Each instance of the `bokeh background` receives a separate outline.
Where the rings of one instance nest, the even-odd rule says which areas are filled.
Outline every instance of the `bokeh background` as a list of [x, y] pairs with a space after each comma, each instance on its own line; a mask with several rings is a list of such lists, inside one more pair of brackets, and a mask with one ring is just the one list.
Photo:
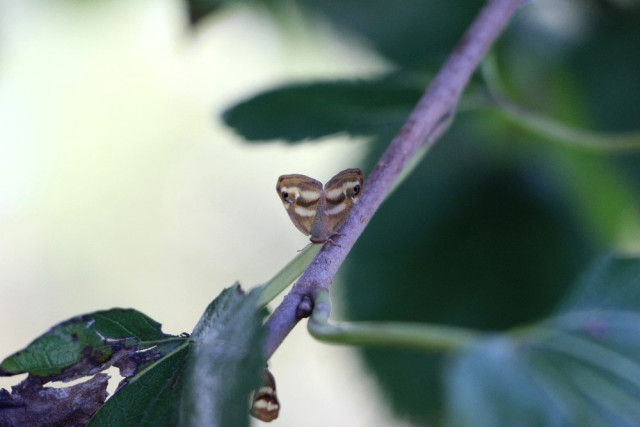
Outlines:
[[[308, 241], [292, 227], [274, 191], [275, 179], [282, 173], [303, 173], [325, 181], [342, 168], [359, 166], [368, 171], [410, 107], [410, 100], [372, 135], [330, 135], [315, 143], [290, 144], [286, 137], [268, 144], [246, 142], [247, 125], [225, 126], [220, 113], [259, 91], [294, 82], [372, 77], [398, 70], [414, 72], [416, 98], [483, 2], [475, 1], [330, 2], [276, 2], [221, 5], [193, 23], [187, 3], [175, 0], [23, 1], [0, 0], [0, 325], [0, 359], [21, 348], [53, 324], [79, 314], [114, 307], [134, 307], [162, 323], [167, 333], [189, 332], [210, 300], [237, 279], [247, 288], [268, 280]], [[611, 154], [565, 145], [507, 122], [502, 114], [476, 101], [481, 89], [468, 96], [452, 130], [380, 211], [363, 237], [335, 288], [337, 318], [430, 321], [487, 329], [502, 329], [547, 315], [597, 253], [606, 249], [637, 250], [640, 158], [634, 151]], [[571, 125], [598, 131], [629, 132], [640, 124], [640, 47], [639, 2], [543, 0], [525, 5], [494, 53], [505, 92], [520, 103]], [[318, 344], [299, 326], [280, 348], [271, 363], [283, 407], [278, 425], [315, 425], [384, 426], [432, 419], [440, 400], [435, 383], [441, 363], [421, 354], [355, 350]]]
[[[0, 358], [19, 350], [55, 323], [79, 314], [114, 307], [133, 307], [160, 321], [166, 333], [190, 332], [209, 302], [224, 288], [238, 280], [247, 288], [266, 281], [307, 244], [307, 239], [292, 227], [275, 192], [275, 181], [281, 173], [303, 172], [325, 181], [335, 172], [358, 162], [358, 144], [345, 144], [344, 137], [322, 144], [291, 149], [281, 144], [259, 147], [249, 146], [220, 123], [219, 114], [236, 100], [268, 86], [288, 80], [369, 72], [384, 67], [384, 61], [355, 42], [341, 39], [321, 25], [309, 28], [297, 22], [298, 39], [290, 39], [265, 11], [241, 6], [221, 13], [194, 30], [190, 29], [186, 5], [179, 1], [1, 1], [0, 5], [0, 287]], [[335, 424], [340, 420], [363, 426], [385, 421], [389, 414], [376, 403], [376, 391], [361, 374], [350, 350], [317, 344], [302, 327], [296, 330], [272, 362], [283, 404], [281, 425], [295, 425], [319, 403], [334, 408], [308, 425]], [[4, 387], [16, 381], [1, 379]]]

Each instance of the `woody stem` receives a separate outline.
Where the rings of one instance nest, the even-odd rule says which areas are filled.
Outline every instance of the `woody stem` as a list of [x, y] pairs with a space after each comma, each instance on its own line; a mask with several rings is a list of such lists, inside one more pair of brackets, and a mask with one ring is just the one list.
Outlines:
[[408, 164], [424, 144], [431, 146], [446, 129], [444, 125], [455, 110], [462, 92], [484, 55], [508, 23], [522, 0], [489, 0], [480, 12], [431, 83], [367, 179], [358, 202], [348, 215], [341, 230], [342, 235], [335, 239], [338, 245], [327, 244], [321, 249], [293, 287], [265, 324], [268, 333], [263, 350], [267, 361], [302, 317], [309, 314], [304, 310], [297, 310], [302, 300], [313, 299], [320, 290], [328, 290], [340, 266], [371, 218]]

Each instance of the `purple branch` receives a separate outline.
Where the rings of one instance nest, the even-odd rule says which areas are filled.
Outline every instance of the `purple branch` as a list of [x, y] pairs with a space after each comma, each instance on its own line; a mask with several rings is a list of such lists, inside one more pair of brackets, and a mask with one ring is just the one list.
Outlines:
[[444, 130], [442, 124], [454, 111], [464, 88], [486, 52], [510, 20], [522, 0], [490, 0], [481, 11], [430, 85], [367, 179], [361, 197], [350, 213], [340, 231], [344, 233], [334, 240], [340, 245], [326, 244], [321, 250], [265, 324], [268, 334], [264, 348], [267, 361], [289, 333], [307, 310], [298, 310], [302, 300], [304, 305], [320, 290], [329, 288], [337, 272], [347, 255], [402, 171], [424, 142], [431, 145]]

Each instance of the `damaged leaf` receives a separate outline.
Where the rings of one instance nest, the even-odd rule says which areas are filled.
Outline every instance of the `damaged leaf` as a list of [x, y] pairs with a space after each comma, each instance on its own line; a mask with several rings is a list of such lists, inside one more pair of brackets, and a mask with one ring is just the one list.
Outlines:
[[[0, 388], [0, 426], [37, 425], [152, 425], [156, 426], [186, 424], [202, 421], [209, 425], [248, 425], [249, 396], [252, 389], [258, 386], [264, 365], [261, 349], [262, 337], [262, 316], [257, 307], [259, 290], [246, 295], [237, 284], [222, 292], [210, 305], [194, 329], [194, 336], [164, 334], [159, 323], [136, 310], [116, 309], [79, 316], [57, 325], [22, 350], [5, 359], [0, 365], [0, 375], [7, 376], [26, 372], [30, 375], [10, 392]], [[100, 372], [112, 366], [118, 367], [123, 378], [115, 394], [106, 403], [108, 375]], [[85, 377], [89, 379], [73, 386], [58, 388], [46, 387], [53, 380], [65, 382]]]
[[[0, 364], [0, 375], [5, 376], [28, 373], [28, 378], [12, 388], [12, 393], [0, 389], [0, 425], [30, 425], [44, 423], [50, 424], [79, 425], [86, 424], [90, 418], [104, 403], [107, 397], [107, 387], [109, 376], [100, 372], [112, 366], [118, 367], [122, 376], [129, 377], [156, 360], [160, 359], [178, 347], [186, 345], [186, 338], [172, 336], [162, 333], [160, 323], [133, 309], [113, 309], [79, 316], [56, 325], [24, 349], [10, 356]], [[72, 386], [59, 388], [47, 387], [47, 383], [55, 381], [69, 382], [88, 376], [87, 381]], [[120, 387], [127, 383], [125, 379]]]
[[107, 386], [109, 378], [108, 374], [96, 374], [87, 381], [64, 388], [43, 387], [41, 377], [30, 377], [13, 387], [12, 393], [0, 388], [0, 425], [4, 427], [35, 425], [41, 425], [45, 423], [49, 425], [85, 425], [91, 417], [104, 403], [107, 397]]
[[[79, 376], [88, 375], [93, 367], [99, 367], [120, 351], [129, 349], [131, 353], [150, 348], [167, 339], [176, 337], [162, 333], [160, 324], [147, 316], [133, 309], [113, 309], [79, 316], [58, 324], [32, 342], [28, 347], [10, 356], [0, 364], [0, 376], [6, 376], [24, 373], [42, 377], [53, 376], [65, 371], [62, 377], [54, 380], [72, 380], [72, 371], [78, 371]], [[76, 369], [67, 370], [75, 365]], [[82, 367], [77, 369], [80, 363]]]

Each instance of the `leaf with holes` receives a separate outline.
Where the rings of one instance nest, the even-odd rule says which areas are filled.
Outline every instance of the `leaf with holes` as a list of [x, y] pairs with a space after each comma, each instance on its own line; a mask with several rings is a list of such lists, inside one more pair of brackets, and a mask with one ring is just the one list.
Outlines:
[[[26, 372], [30, 375], [10, 392], [0, 389], [0, 425], [32, 425], [45, 423], [56, 425], [143, 425], [248, 425], [249, 393], [260, 384], [265, 363], [262, 356], [262, 314], [258, 309], [259, 289], [246, 295], [237, 284], [222, 292], [209, 306], [196, 326], [192, 337], [167, 335], [161, 331], [159, 323], [134, 310], [116, 309], [88, 314], [71, 319], [54, 327], [23, 350], [5, 359], [0, 366], [0, 375], [12, 375]], [[113, 397], [105, 402], [108, 376], [101, 371], [116, 365], [124, 378]], [[87, 381], [69, 387], [53, 388], [45, 386], [50, 381], [68, 381], [89, 376]]]

